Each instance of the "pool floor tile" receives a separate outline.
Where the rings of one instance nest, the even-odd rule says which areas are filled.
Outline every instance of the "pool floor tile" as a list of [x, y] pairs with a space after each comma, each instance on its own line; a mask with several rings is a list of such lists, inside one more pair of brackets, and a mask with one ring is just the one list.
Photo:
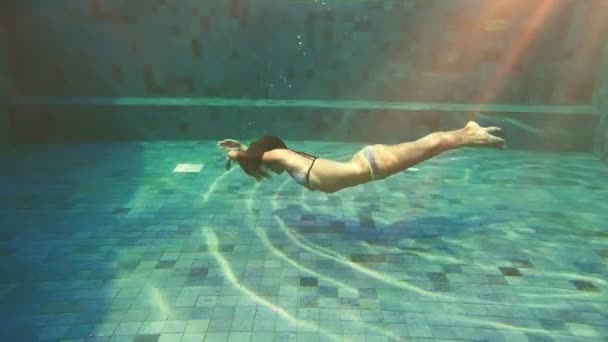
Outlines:
[[[608, 339], [608, 287], [606, 283], [608, 248], [604, 223], [608, 221], [608, 168], [589, 155], [512, 151], [464, 150], [439, 156], [422, 164], [416, 173], [408, 172], [332, 194], [310, 192], [281, 176], [257, 184], [234, 168], [226, 173], [214, 142], [138, 142], [23, 147], [17, 154], [0, 156], [0, 165], [15, 165], [0, 171], [0, 265], [2, 269], [0, 330], [22, 332], [36, 340], [177, 341], [528, 341], [602, 341]], [[361, 148], [357, 144], [293, 142], [294, 147], [324, 155], [348, 154]], [[205, 167], [200, 173], [171, 172], [184, 159]]]

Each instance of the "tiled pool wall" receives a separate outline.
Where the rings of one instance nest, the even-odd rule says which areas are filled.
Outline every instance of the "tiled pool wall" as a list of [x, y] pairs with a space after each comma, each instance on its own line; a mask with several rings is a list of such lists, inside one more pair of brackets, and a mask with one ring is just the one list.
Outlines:
[[603, 63], [600, 75], [600, 82], [598, 82], [594, 98], [595, 107], [599, 110], [601, 116], [599, 125], [597, 129], [594, 151], [602, 160], [608, 162], [608, 42], [605, 45], [603, 56]]
[[2, 25], [0, 23], [0, 151], [4, 151], [9, 145], [11, 141], [10, 131], [8, 121], [8, 100], [9, 76], [9, 66], [7, 58], [6, 44]]
[[8, 149], [12, 143], [12, 133], [9, 127], [8, 108], [8, 96], [10, 84], [9, 67], [8, 68], [7, 54], [4, 35], [0, 25], [0, 100], [0, 152]]
[[[432, 131], [459, 128], [471, 116], [467, 113], [459, 112], [425, 111], [317, 109], [202, 107], [94, 106], [85, 108], [78, 106], [54, 106], [41, 112], [35, 109], [31, 111], [22, 111], [14, 122], [19, 142], [53, 143], [58, 142], [142, 140], [198, 140], [232, 138], [250, 140], [262, 135], [278, 135], [289, 140], [319, 140], [378, 143], [395, 143], [412, 140]], [[509, 116], [481, 118], [480, 123], [496, 124], [504, 128], [509, 147], [516, 149], [536, 149], [554, 151], [588, 152], [592, 149], [593, 135], [599, 117], [595, 115], [517, 113]], [[21, 108], [34, 108], [29, 105]]]
[[[557, 0], [551, 6], [531, 0], [482, 3], [476, 0], [448, 1], [412, 0], [349, 2], [339, 1], [206, 1], [190, 0], [177, 2], [157, 1], [108, 2], [93, 0], [52, 4], [45, 1], [31, 1], [26, 5], [16, 5], [7, 12], [8, 44], [16, 88], [21, 96], [92, 97], [96, 98], [159, 97], [342, 101], [346, 100], [439, 103], [492, 103], [531, 106], [529, 112], [510, 113], [495, 112], [491, 115], [511, 131], [511, 146], [591, 151], [594, 137], [587, 131], [569, 129], [574, 122], [596, 128], [600, 116], [581, 111], [564, 114], [536, 113], [534, 105], [591, 105], [601, 53], [598, 47], [608, 25], [600, 17], [606, 2]], [[458, 127], [472, 114], [467, 111], [371, 110], [300, 108], [169, 106], [164, 105], [131, 107], [94, 105], [70, 106], [50, 106], [31, 103], [11, 106], [15, 136], [20, 142], [46, 142], [85, 139], [198, 139], [269, 133], [292, 139], [321, 139], [389, 142], [415, 138], [432, 130]]]

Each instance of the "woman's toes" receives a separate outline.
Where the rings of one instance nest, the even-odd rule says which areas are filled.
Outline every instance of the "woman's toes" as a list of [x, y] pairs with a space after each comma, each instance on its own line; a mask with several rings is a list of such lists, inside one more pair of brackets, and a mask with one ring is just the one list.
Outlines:
[[506, 141], [502, 138], [491, 135], [489, 137], [490, 144], [495, 147], [503, 149], [506, 148]]

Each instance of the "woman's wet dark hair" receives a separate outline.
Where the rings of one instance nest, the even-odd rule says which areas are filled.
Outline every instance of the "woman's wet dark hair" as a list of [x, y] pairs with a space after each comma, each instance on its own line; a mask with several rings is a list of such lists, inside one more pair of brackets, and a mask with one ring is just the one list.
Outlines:
[[280, 138], [273, 136], [263, 136], [250, 144], [247, 150], [241, 152], [237, 161], [241, 168], [249, 175], [259, 180], [271, 178], [270, 174], [262, 168], [262, 157], [264, 153], [276, 149], [287, 149], [286, 145]]

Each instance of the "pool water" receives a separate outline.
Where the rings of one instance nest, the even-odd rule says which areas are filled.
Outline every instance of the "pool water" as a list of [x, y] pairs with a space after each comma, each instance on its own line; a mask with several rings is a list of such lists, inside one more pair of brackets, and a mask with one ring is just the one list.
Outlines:
[[[283, 174], [261, 184], [249, 179], [236, 167], [225, 173], [223, 159], [213, 141], [189, 142], [162, 142], [20, 146], [0, 161], [0, 226], [0, 296], [2, 340], [207, 341], [605, 341], [608, 337], [608, 181], [608, 170], [594, 155], [479, 149], [465, 149], [448, 152], [393, 177], [331, 194], [308, 191]], [[290, 148], [344, 161], [363, 146], [355, 144], [289, 141]], [[201, 165], [200, 172], [180, 173], [172, 171], [181, 163]]]

